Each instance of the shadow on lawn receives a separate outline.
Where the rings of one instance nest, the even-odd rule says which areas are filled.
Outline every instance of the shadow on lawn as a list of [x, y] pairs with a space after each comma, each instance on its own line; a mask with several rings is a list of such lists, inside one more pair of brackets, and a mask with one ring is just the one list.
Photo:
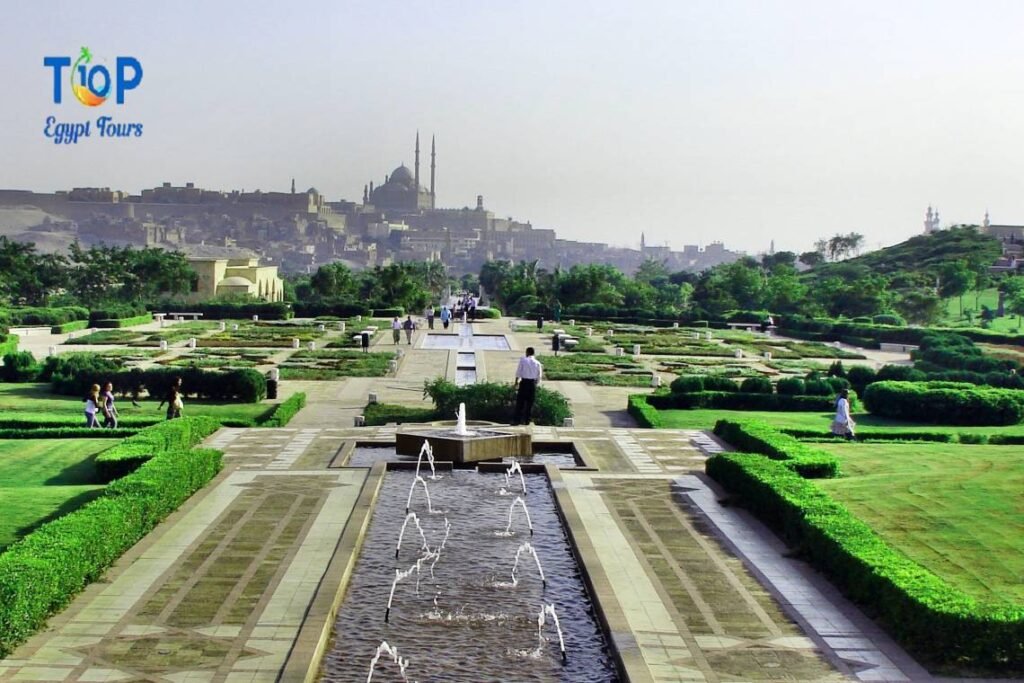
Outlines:
[[[56, 509], [50, 514], [37, 520], [30, 524], [18, 529], [14, 533], [15, 541], [20, 540], [47, 522], [52, 521], [74, 511], [89, 502], [103, 495], [105, 489], [99, 488], [92, 490], [83, 492], [65, 501]], [[0, 545], [0, 554], [9, 546]]]

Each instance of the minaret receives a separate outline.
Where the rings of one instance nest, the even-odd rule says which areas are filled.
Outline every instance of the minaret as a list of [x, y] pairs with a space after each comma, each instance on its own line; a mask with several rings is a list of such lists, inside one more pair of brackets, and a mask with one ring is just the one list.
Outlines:
[[291, 194], [295, 194], [296, 191], [295, 180], [296, 179], [292, 178], [291, 183]]
[[367, 185], [364, 184], [363, 199], [363, 203], [364, 205], [368, 204], [369, 197], [368, 194], [368, 190]]
[[436, 208], [435, 181], [436, 157], [436, 153], [435, 136], [432, 134], [431, 153], [430, 180], [430, 187], [431, 207], [432, 209]]
[[420, 153], [419, 134], [417, 129], [415, 141], [415, 151], [414, 174], [415, 188], [418, 196], [420, 185]]
[[986, 209], [983, 222], [983, 228], [988, 229], [991, 225], [989, 213], [988, 209]]
[[646, 244], [645, 243], [645, 234], [643, 231], [641, 234], [640, 250], [642, 254], [643, 253], [645, 249]]
[[929, 205], [927, 209], [924, 224], [924, 230], [925, 234], [930, 234], [933, 230], [933, 208]]

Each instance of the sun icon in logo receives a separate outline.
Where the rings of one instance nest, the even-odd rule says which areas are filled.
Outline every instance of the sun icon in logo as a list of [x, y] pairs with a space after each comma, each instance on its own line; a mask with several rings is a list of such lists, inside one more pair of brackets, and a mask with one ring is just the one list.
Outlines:
[[[81, 47], [81, 51], [71, 70], [71, 84], [74, 95], [83, 105], [93, 107], [104, 103], [110, 91], [111, 81], [108, 70], [101, 66], [87, 67], [92, 61], [92, 55], [87, 47]], [[102, 80], [102, 87], [97, 89], [95, 81]]]

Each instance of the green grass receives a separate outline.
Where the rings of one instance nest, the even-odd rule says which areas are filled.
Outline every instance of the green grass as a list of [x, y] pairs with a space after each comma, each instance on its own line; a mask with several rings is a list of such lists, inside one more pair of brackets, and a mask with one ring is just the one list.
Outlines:
[[1024, 607], [1024, 508], [1021, 504], [1021, 493], [1024, 489], [1024, 449], [995, 446], [949, 444], [833, 444], [820, 446], [840, 459], [842, 478], [814, 480], [900, 551], [973, 597], [983, 601], [1005, 601]]
[[[40, 426], [84, 426], [83, 403], [81, 399], [51, 394], [49, 384], [0, 384], [0, 425], [9, 424], [13, 421], [22, 422]], [[253, 420], [266, 414], [273, 406], [263, 403], [228, 403], [191, 400], [186, 397], [184, 414], [190, 416], [207, 416], [220, 420]], [[133, 407], [130, 400], [119, 397], [116, 404], [120, 415], [119, 426], [128, 427], [146, 426], [162, 421], [166, 412], [158, 409], [159, 400], [142, 400], [139, 408]]]
[[[694, 409], [690, 410], [658, 410], [664, 428], [681, 429], [711, 429], [719, 418], [738, 421], [759, 420], [780, 429], [796, 429], [819, 430], [825, 435], [833, 417], [833, 413], [799, 412], [736, 411], [712, 409]], [[938, 433], [1024, 435], [1024, 424], [999, 427], [944, 426], [888, 419], [866, 414], [854, 414], [858, 427], [857, 432], [858, 436], [868, 436], [873, 429], [894, 432], [904, 431], [911, 432], [925, 431]]]
[[71, 511], [99, 495], [103, 488], [96, 474], [94, 463], [95, 454], [111, 446], [111, 441], [100, 439], [35, 439], [29, 440], [0, 440], [0, 551], [43, 522]]
[[378, 377], [387, 375], [390, 360], [394, 359], [394, 353], [364, 353], [360, 351], [328, 349], [326, 350], [298, 351], [290, 356], [280, 367], [282, 380], [292, 379], [297, 380], [330, 380], [345, 377]]
[[65, 345], [87, 345], [124, 344], [134, 342], [141, 339], [144, 334], [139, 332], [125, 329], [108, 329], [74, 337], [64, 342]]

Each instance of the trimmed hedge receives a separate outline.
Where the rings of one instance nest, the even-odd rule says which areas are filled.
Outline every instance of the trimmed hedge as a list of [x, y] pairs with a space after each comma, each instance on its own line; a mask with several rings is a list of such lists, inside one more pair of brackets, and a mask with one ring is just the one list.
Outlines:
[[[443, 419], [454, 419], [459, 403], [465, 403], [468, 419], [510, 423], [513, 416], [517, 391], [512, 384], [484, 382], [463, 386], [458, 386], [442, 378], [431, 381], [424, 382], [424, 395], [432, 398], [438, 415]], [[567, 399], [560, 392], [537, 386], [532, 418], [536, 425], [562, 425], [565, 418], [573, 415]]]
[[713, 391], [678, 393], [663, 395], [653, 394], [648, 397], [650, 405], [660, 409], [680, 409], [713, 408], [729, 410], [788, 411], [806, 411], [821, 412], [834, 410], [834, 403], [830, 396], [795, 395]]
[[798, 439], [782, 433], [765, 423], [756, 421], [742, 423], [728, 420], [718, 420], [713, 432], [739, 450], [761, 454], [773, 460], [781, 461], [786, 467], [807, 478], [832, 478], [839, 475], [839, 462], [835, 457], [824, 451], [802, 443]]
[[868, 385], [864, 398], [866, 408], [873, 414], [892, 418], [933, 423], [965, 425], [1010, 425], [1020, 423], [1024, 416], [1024, 391], [974, 386], [966, 383], [944, 382], [916, 382], [882, 381]]
[[661, 428], [663, 424], [658, 410], [651, 405], [648, 401], [648, 395], [644, 394], [633, 394], [628, 397], [627, 411], [636, 421], [640, 427], [651, 428]]
[[499, 309], [491, 307], [477, 307], [475, 310], [475, 319], [479, 320], [486, 319], [501, 319], [502, 315]]
[[105, 481], [111, 481], [131, 473], [153, 457], [169, 451], [185, 450], [195, 445], [221, 427], [220, 423], [212, 418], [204, 417], [187, 417], [168, 421], [149, 427], [126, 439], [120, 443], [98, 454], [95, 459], [95, 463], [98, 475]]
[[293, 315], [290, 305], [284, 302], [258, 302], [236, 303], [214, 301], [197, 303], [187, 303], [179, 301], [164, 301], [150, 307], [153, 311], [170, 313], [181, 312], [194, 312], [201, 313], [205, 319], [251, 319], [253, 315], [258, 315], [260, 320], [289, 320]]
[[152, 314], [146, 313], [141, 315], [124, 318], [112, 319], [99, 319], [92, 321], [92, 325], [97, 328], [122, 328], [145, 324], [152, 321]]
[[340, 319], [351, 318], [359, 315], [369, 317], [372, 310], [363, 303], [356, 303], [349, 301], [321, 301], [319, 302], [297, 302], [293, 303], [294, 312], [297, 317], [314, 317], [321, 318], [325, 316], [332, 316]]
[[41, 370], [41, 365], [37, 363], [32, 353], [28, 351], [17, 351], [3, 355], [0, 370], [0, 380], [12, 383], [28, 382], [35, 381]]
[[43, 525], [9, 548], [0, 557], [0, 657], [6, 656], [19, 644], [44, 625], [46, 619], [66, 606], [75, 595], [96, 579], [125, 552], [196, 491], [213, 478], [221, 468], [221, 452], [209, 449], [164, 451], [132, 474], [107, 487], [103, 496], [70, 513]]
[[281, 403], [279, 403], [269, 417], [261, 422], [259, 426], [270, 428], [283, 427], [305, 406], [307, 397], [305, 393], [301, 392], [297, 392]]
[[405, 317], [405, 312], [404, 308], [399, 306], [400, 307], [395, 307], [375, 309], [371, 310], [371, 316], [377, 318], [384, 318]]
[[928, 661], [1014, 671], [1024, 659], [1024, 610], [1008, 605], [982, 605], [886, 544], [870, 527], [858, 519], [821, 489], [781, 463], [754, 454], [726, 453], [714, 456], [706, 462], [706, 472], [738, 498], [742, 504], [775, 529], [789, 542], [798, 546], [813, 565], [826, 574], [850, 599], [869, 606], [903, 647]]
[[122, 395], [145, 392], [154, 397], [164, 397], [177, 376], [182, 379], [182, 389], [186, 396], [196, 396], [213, 399], [257, 402], [266, 397], [266, 379], [260, 372], [247, 368], [220, 371], [189, 367], [184, 368], [176, 367], [125, 368], [122, 360], [88, 353], [73, 353], [47, 357], [39, 379], [51, 382], [54, 393], [73, 396], [84, 396], [91, 385], [110, 381]]
[[111, 320], [125, 319], [137, 317], [147, 314], [147, 310], [145, 305], [140, 303], [125, 304], [110, 306], [103, 308], [91, 309], [88, 318], [90, 322], [94, 325], [100, 321]]
[[89, 328], [89, 322], [86, 320], [77, 320], [70, 322], [53, 326], [51, 328], [51, 334], [62, 334]]
[[28, 307], [0, 309], [0, 325], [9, 326], [51, 326], [64, 324], [77, 320], [89, 320], [89, 312], [87, 308], [76, 306], [50, 307], [44, 308]]
[[772, 394], [774, 389], [771, 380], [765, 377], [748, 377], [741, 382], [740, 387], [740, 392], [749, 393]]
[[7, 333], [0, 333], [0, 354], [5, 354], [17, 352], [18, 343], [19, 339], [18, 335]]

